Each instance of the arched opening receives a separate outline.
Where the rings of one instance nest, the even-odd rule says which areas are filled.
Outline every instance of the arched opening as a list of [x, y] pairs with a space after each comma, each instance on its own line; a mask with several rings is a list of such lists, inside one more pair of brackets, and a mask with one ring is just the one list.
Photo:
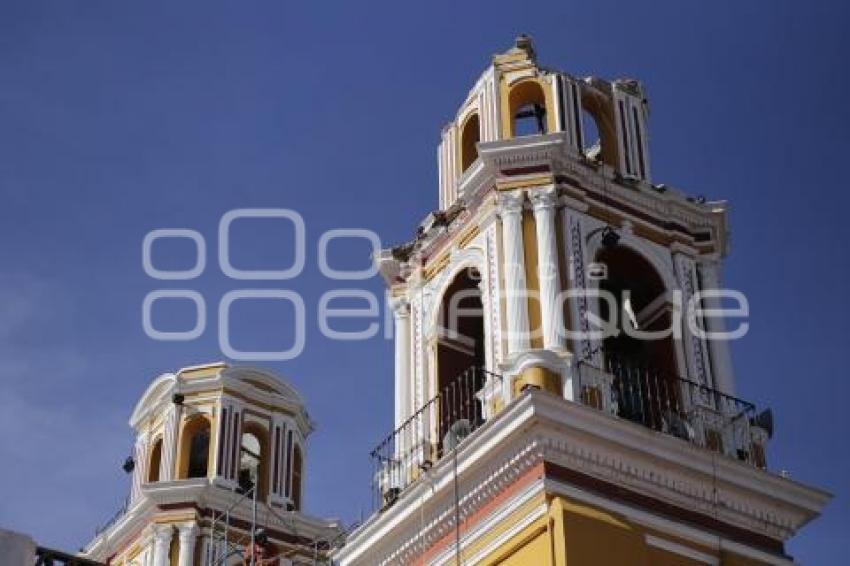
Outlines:
[[582, 150], [587, 158], [593, 161], [597, 160], [601, 160], [602, 147], [600, 134], [597, 126], [596, 119], [586, 110], [582, 112], [582, 122], [583, 144]]
[[462, 128], [461, 139], [461, 171], [464, 172], [473, 164], [478, 157], [478, 152], [477, 145], [480, 140], [480, 125], [478, 113], [474, 113], [467, 118]]
[[264, 500], [267, 492], [268, 464], [267, 458], [268, 450], [267, 431], [259, 424], [246, 422], [243, 427], [243, 431], [240, 443], [239, 472], [237, 481], [240, 488], [244, 491], [250, 490], [253, 486], [257, 485], [257, 500]]
[[206, 416], [198, 415], [189, 419], [183, 426], [180, 445], [178, 479], [201, 478], [207, 476], [209, 459], [210, 443], [210, 422]]
[[606, 277], [600, 283], [600, 290], [607, 293], [618, 312], [613, 314], [608, 301], [600, 299], [600, 316], [607, 321], [616, 321], [617, 334], [604, 339], [603, 346], [608, 371], [614, 376], [614, 394], [617, 404], [617, 412], [622, 417], [641, 422], [652, 428], [660, 429], [675, 417], [669, 413], [679, 406], [677, 402], [679, 386], [675, 344], [671, 326], [673, 322], [667, 290], [661, 277], [651, 264], [638, 253], [623, 245], [604, 247], [597, 256], [597, 262], [606, 266]]
[[147, 482], [158, 482], [160, 478], [160, 472], [162, 453], [162, 438], [157, 438], [154, 443], [150, 453], [148, 464]]
[[509, 105], [511, 120], [511, 137], [545, 134], [548, 132], [548, 120], [545, 94], [540, 84], [534, 80], [526, 80], [513, 87], [509, 94]]
[[437, 339], [437, 392], [439, 396], [439, 438], [443, 444], [450, 433], [455, 440], [482, 422], [482, 409], [476, 394], [484, 385], [485, 344], [484, 333], [483, 305], [479, 287], [480, 273], [476, 268], [469, 268], [460, 272], [448, 287], [441, 300], [438, 322]]
[[302, 509], [302, 486], [303, 464], [303, 458], [300, 446], [296, 445], [293, 451], [292, 486], [292, 498], [294, 509], [297, 511]]
[[583, 150], [586, 157], [591, 160], [604, 162], [606, 164], [616, 167], [618, 163], [618, 148], [613, 110], [609, 100], [603, 95], [592, 89], [584, 89], [581, 102], [582, 108]]

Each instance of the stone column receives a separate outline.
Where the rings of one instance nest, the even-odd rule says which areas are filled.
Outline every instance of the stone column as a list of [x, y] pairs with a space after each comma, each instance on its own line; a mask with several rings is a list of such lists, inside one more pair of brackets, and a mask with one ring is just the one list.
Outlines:
[[194, 554], [197, 536], [199, 532], [198, 526], [194, 523], [188, 523], [179, 527], [179, 543], [178, 566], [194, 566]]
[[505, 259], [504, 267], [505, 271], [506, 315], [508, 355], [514, 355], [528, 349], [529, 343], [529, 327], [527, 285], [525, 270], [522, 222], [523, 200], [523, 192], [519, 190], [500, 193], [498, 202], [499, 206], [499, 215], [502, 221], [502, 236]]
[[[712, 367], [712, 374], [715, 388], [728, 395], [735, 396], [736, 387], [734, 371], [731, 359], [728, 340], [714, 339], [707, 339]], [[697, 264], [702, 290], [715, 290], [720, 289], [719, 274], [720, 267], [717, 261], [704, 261]], [[726, 333], [725, 321], [720, 316], [706, 316], [705, 321], [707, 331], [713, 333]], [[703, 300], [703, 309], [722, 309], [720, 298], [710, 297]]]
[[393, 310], [395, 351], [395, 428], [400, 427], [410, 415], [411, 402], [410, 397], [410, 306], [408, 301], [405, 297], [390, 298], [390, 306]]
[[170, 562], [170, 558], [169, 554], [171, 542], [173, 534], [173, 529], [172, 525], [154, 525], [154, 543], [153, 566], [169, 566]]
[[560, 301], [561, 285], [559, 267], [559, 259], [555, 223], [555, 209], [557, 202], [557, 190], [553, 187], [531, 191], [530, 196], [533, 207], [535, 219], [538, 253], [538, 272], [544, 349], [561, 351], [565, 349], [565, 329], [563, 311], [563, 306]]

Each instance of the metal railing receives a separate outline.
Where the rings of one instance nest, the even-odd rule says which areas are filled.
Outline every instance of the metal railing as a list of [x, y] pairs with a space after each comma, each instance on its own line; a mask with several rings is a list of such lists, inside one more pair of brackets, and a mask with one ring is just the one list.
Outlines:
[[713, 450], [727, 454], [763, 467], [762, 445], [754, 446], [754, 435], [758, 436], [759, 430], [754, 424], [757, 407], [752, 403], [722, 392], [707, 385], [682, 377], [669, 375], [649, 367], [610, 354], [605, 356], [605, 366], [602, 372], [588, 366], [580, 367], [579, 372], [582, 384], [581, 402], [660, 432], [666, 433]]
[[697, 406], [713, 410], [726, 417], [734, 420], [744, 415], [755, 416], [754, 404], [726, 394], [701, 383], [677, 376], [667, 376], [653, 369], [628, 363], [614, 357], [608, 357], [608, 369], [613, 376], [613, 393], [618, 404], [618, 415], [656, 430], [669, 431], [674, 425], [676, 418], [683, 418]]
[[130, 497], [128, 494], [123, 501], [119, 509], [103, 524], [96, 528], [95, 533], [95, 538], [118, 522], [128, 511], [130, 502]]
[[[579, 361], [577, 368], [581, 389], [580, 402], [651, 429], [748, 462], [759, 467], [765, 467], [764, 446], [771, 433], [759, 421], [754, 404], [690, 379], [671, 375], [607, 354], [602, 370]], [[494, 415], [511, 396], [505, 389], [502, 376], [473, 366], [459, 375], [378, 444], [370, 453], [374, 468], [372, 487], [374, 508], [382, 510], [392, 505], [406, 488]]]
[[420, 473], [435, 464], [483, 424], [491, 415], [495, 399], [501, 398], [502, 384], [501, 376], [473, 366], [462, 372], [375, 447], [370, 454], [374, 465], [373, 484], [373, 503], [376, 509], [382, 509], [390, 506], [396, 501], [402, 491], [418, 477]]

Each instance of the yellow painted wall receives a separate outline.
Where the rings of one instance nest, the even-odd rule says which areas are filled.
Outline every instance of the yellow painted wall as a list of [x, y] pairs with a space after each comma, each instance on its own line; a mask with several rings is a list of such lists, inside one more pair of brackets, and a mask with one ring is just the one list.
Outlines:
[[504, 566], [514, 566], [543, 565], [550, 563], [547, 554], [549, 548], [548, 539], [544, 531], [533, 538], [516, 547], [513, 551], [502, 560], [497, 563]]
[[529, 328], [531, 332], [530, 347], [535, 350], [543, 347], [542, 330], [542, 322], [539, 295], [538, 252], [535, 220], [532, 212], [524, 210], [522, 226], [523, 234], [525, 271], [527, 287], [529, 296], [527, 301], [528, 309]]
[[[478, 563], [485, 566], [697, 566], [703, 563], [677, 553], [650, 546], [646, 541], [646, 535], [651, 534], [707, 555], [718, 556], [716, 551], [679, 538], [674, 535], [642, 527], [605, 510], [559, 497], [550, 500], [547, 514], [534, 521]], [[541, 504], [540, 499], [535, 499], [513, 512], [464, 553], [466, 560], [504, 534]], [[719, 563], [725, 566], [756, 566], [763, 563], [724, 552]]]
[[564, 538], [565, 555], [562, 563], [566, 566], [619, 565], [628, 566], [640, 566], [649, 564], [645, 540], [642, 532], [627, 522], [609, 513], [586, 505], [568, 502], [559, 498], [553, 502], [553, 511], [555, 522], [554, 536]]
[[542, 566], [551, 564], [550, 538], [547, 532], [545, 523], [542, 519], [535, 522], [514, 537], [510, 541], [499, 548], [479, 563], [483, 566], [522, 566], [529, 565]]

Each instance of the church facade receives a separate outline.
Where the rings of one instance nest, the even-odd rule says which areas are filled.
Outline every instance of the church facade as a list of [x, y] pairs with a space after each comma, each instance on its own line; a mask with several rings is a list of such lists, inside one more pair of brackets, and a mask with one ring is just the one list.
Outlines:
[[[413, 241], [383, 252], [378, 262], [391, 294], [395, 328], [395, 430], [373, 450], [376, 513], [350, 535], [335, 556], [341, 566], [405, 564], [604, 565], [791, 564], [784, 542], [820, 512], [830, 495], [767, 470], [772, 414], [738, 397], [727, 341], [708, 338], [725, 330], [723, 319], [694, 308], [719, 309], [720, 273], [729, 242], [725, 202], [707, 202], [651, 180], [647, 95], [639, 81], [580, 78], [540, 66], [530, 39], [521, 35], [512, 49], [495, 56], [466, 97], [454, 120], [444, 128], [438, 152], [440, 210], [427, 216]], [[608, 332], [600, 332], [601, 321], [612, 321]]]

